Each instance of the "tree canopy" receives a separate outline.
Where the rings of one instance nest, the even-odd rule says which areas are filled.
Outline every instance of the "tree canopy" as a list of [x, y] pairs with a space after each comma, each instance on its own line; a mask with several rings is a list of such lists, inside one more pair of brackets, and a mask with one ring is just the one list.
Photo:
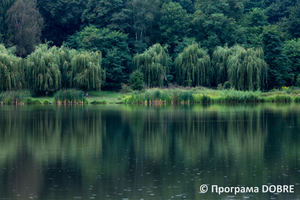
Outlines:
[[[52, 47], [59, 49], [57, 55], [65, 64], [57, 64], [60, 74], [61, 81], [57, 86], [55, 82], [58, 75], [50, 64], [45, 69], [52, 70], [43, 80], [49, 80], [36, 88], [43, 90], [64, 87], [84, 87], [97, 89], [96, 85], [78, 76], [77, 80], [86, 81], [83, 85], [74, 82], [72, 71], [72, 58], [80, 59], [89, 57], [96, 64], [96, 57], [101, 63], [101, 69], [105, 70], [105, 81], [102, 71], [99, 79], [102, 88], [110, 89], [121, 88], [121, 84], [127, 84], [133, 71], [138, 68], [143, 74], [143, 80], [148, 87], [155, 87], [163, 85], [162, 73], [167, 73], [168, 80], [175, 84], [197, 86], [195, 85], [215, 86], [231, 82], [237, 89], [276, 88], [286, 85], [296, 85], [296, 79], [299, 75], [298, 45], [300, 21], [300, 0], [163, 0], [1, 0], [0, 5], [0, 42], [6, 50], [14, 46], [15, 51], [8, 56], [17, 58], [22, 57], [21, 61], [25, 63], [34, 56], [46, 56], [47, 53], [39, 53], [42, 44], [47, 44], [47, 48], [43, 47], [45, 51], [50, 52]], [[257, 51], [262, 52], [263, 49], [263, 59], [267, 67], [267, 84], [253, 78], [252, 86], [237, 84], [229, 73], [229, 58], [234, 58], [241, 63], [246, 61], [237, 56], [237, 52], [252, 58], [254, 62], [258, 62]], [[191, 69], [198, 69], [200, 60], [204, 61], [206, 57], [205, 71], [200, 75]], [[25, 82], [20, 82], [24, 88], [31, 80], [24, 64]], [[41, 57], [36, 62], [46, 62], [45, 58]], [[189, 53], [194, 56], [195, 60], [187, 57]], [[178, 74], [180, 68], [184, 74]], [[55, 58], [51, 64], [56, 63]], [[186, 49], [190, 49], [188, 54]]]
[[144, 76], [144, 82], [149, 86], [147, 87], [162, 86], [163, 84], [163, 77], [164, 79], [163, 73], [167, 73], [169, 72], [169, 68], [168, 63], [170, 58], [167, 52], [167, 49], [162, 47], [160, 44], [155, 44], [147, 49], [144, 53], [140, 54], [136, 54], [133, 59], [134, 64], [136, 68], [137, 69], [141, 70]]
[[211, 64], [210, 56], [208, 55], [206, 51], [200, 48], [199, 47], [197, 43], [193, 43], [195, 44], [189, 46], [184, 49], [182, 53], [179, 54], [175, 61], [175, 70], [176, 80], [178, 84], [185, 86], [210, 86], [212, 82], [214, 73]]

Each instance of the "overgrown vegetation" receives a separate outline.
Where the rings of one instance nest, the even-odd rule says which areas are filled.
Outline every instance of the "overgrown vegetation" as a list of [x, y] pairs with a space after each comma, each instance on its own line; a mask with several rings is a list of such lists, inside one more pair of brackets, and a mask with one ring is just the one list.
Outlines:
[[55, 104], [86, 104], [87, 102], [87, 100], [85, 96], [84, 97], [84, 92], [80, 90], [70, 89], [66, 90], [60, 90], [56, 92], [54, 96], [54, 100]]
[[153, 89], [142, 92], [134, 91], [127, 95], [122, 98], [122, 103], [129, 104], [180, 104], [203, 103], [235, 103], [258, 102], [299, 102], [299, 98], [300, 90], [295, 91], [295, 95], [288, 94], [287, 92], [276, 92], [264, 93], [260, 91], [240, 91], [232, 89], [219, 91], [206, 89], [192, 88], [194, 89]]
[[16, 104], [16, 105], [25, 103], [30, 99], [31, 95], [29, 91], [6, 91], [8, 92], [4, 92], [0, 93], [0, 103], [3, 104]]
[[[299, 85], [300, 65], [299, 15], [300, 11], [300, 1], [284, 0], [271, 1], [267, 0], [226, 0], [222, 1], [200, 0], [185, 1], [139, 0], [116, 0], [86, 1], [67, 0], [63, 1], [21, 0], [5, 0], [0, 2], [0, 43], [4, 43], [0, 47], [0, 90], [30, 89], [33, 93], [44, 94], [48, 92], [53, 93], [63, 88], [68, 89], [73, 88], [85, 90], [114, 90], [129, 85], [131, 74], [137, 69], [142, 71], [144, 88], [170, 86], [210, 86], [225, 89], [233, 88], [243, 91], [270, 90], [284, 86], [294, 86]], [[134, 84], [130, 85], [135, 89]]]
[[1, 43], [0, 45], [0, 91], [7, 90], [17, 89], [21, 89], [24, 85], [24, 77], [23, 60], [20, 58], [14, 55], [14, 48], [8, 49], [6, 49]]
[[135, 55], [133, 61], [136, 68], [137, 69], [141, 70], [144, 76], [144, 81], [149, 87], [153, 87], [162, 86], [164, 81], [163, 78], [164, 78], [163, 73], [168, 73], [169, 71], [168, 63], [170, 58], [167, 52], [167, 49], [162, 47], [160, 44], [156, 44], [148, 48], [144, 53]]

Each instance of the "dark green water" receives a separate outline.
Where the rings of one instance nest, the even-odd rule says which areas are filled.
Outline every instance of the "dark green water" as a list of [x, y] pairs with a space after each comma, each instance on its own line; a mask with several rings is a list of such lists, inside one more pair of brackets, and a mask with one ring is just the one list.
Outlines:
[[[121, 105], [85, 106], [0, 106], [0, 199], [30, 199], [53, 200], [84, 199], [158, 200], [176, 199], [300, 199], [300, 104], [246, 104], [233, 105], [151, 106], [127, 106]], [[212, 193], [211, 185], [222, 187], [260, 187], [258, 193]], [[261, 185], [294, 185], [294, 193], [261, 193]], [[199, 186], [208, 183], [209, 190], [206, 194], [200, 193]]]

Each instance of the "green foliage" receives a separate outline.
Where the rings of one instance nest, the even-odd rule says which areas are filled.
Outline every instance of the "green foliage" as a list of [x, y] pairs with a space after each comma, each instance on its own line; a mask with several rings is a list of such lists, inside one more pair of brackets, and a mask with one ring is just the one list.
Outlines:
[[292, 102], [292, 100], [291, 96], [287, 95], [276, 95], [273, 101], [274, 102]]
[[130, 79], [129, 81], [131, 85], [131, 88], [134, 90], [142, 90], [143, 88], [143, 73], [141, 71], [137, 70], [136, 70], [130, 75]]
[[[283, 52], [288, 58], [288, 62], [286, 63], [289, 67], [291, 70], [290, 74], [292, 75], [291, 80], [292, 78], [292, 85], [297, 85], [297, 77], [299, 77], [300, 75], [300, 39], [293, 39], [295, 40], [290, 40], [285, 42], [284, 45]], [[299, 85], [300, 87], [300, 84]]]
[[34, 104], [38, 105], [42, 104], [40, 100], [39, 99], [27, 98], [24, 103], [27, 104], [32, 105], [30, 104]]
[[260, 8], [254, 8], [253, 10], [246, 14], [244, 22], [244, 26], [246, 27], [246, 31], [247, 43], [249, 47], [253, 47], [257, 48], [262, 46], [262, 33], [265, 27], [265, 26], [269, 25], [268, 20], [267, 22], [268, 16], [265, 15], [265, 11]]
[[298, 0], [295, 6], [289, 7], [287, 12], [289, 15], [289, 17], [285, 24], [286, 26], [286, 30], [289, 37], [290, 38], [299, 38], [300, 36], [300, 19], [299, 21], [300, 15], [300, 1]]
[[202, 1], [198, 0], [200, 1], [196, 1], [195, 6], [196, 10], [193, 16], [191, 23], [192, 30], [191, 35], [196, 38], [197, 42], [201, 42], [201, 46], [209, 49], [209, 53], [211, 54], [216, 46], [223, 46], [227, 43], [230, 47], [236, 43], [240, 43], [242, 44], [246, 42], [245, 34], [246, 30], [243, 26], [239, 25], [236, 20], [242, 17], [243, 9], [243, 0], [228, 0], [220, 1], [216, 0], [208, 1]]
[[39, 44], [43, 23], [43, 19], [39, 11], [36, 7], [36, 0], [17, 0], [10, 8], [6, 13], [7, 17], [6, 21], [8, 28], [8, 39], [9, 43], [13, 46], [17, 46], [16, 54], [23, 57], [31, 53], [34, 49], [35, 45]]
[[232, 86], [239, 90], [257, 90], [266, 86], [267, 80], [268, 65], [264, 60], [264, 53], [262, 48], [254, 49], [245, 49], [238, 45], [237, 45], [232, 48], [233, 53], [228, 58], [227, 64], [228, 70], [228, 79], [231, 85]]
[[123, 84], [122, 86], [121, 93], [124, 94], [131, 92], [132, 92], [132, 88], [127, 84]]
[[[17, 86], [12, 82], [11, 89], [24, 88], [27, 80], [31, 90], [36, 92], [55, 91], [62, 88], [100, 89], [99, 83], [107, 89], [114, 88], [121, 88], [122, 84], [127, 83], [133, 70], [137, 68], [141, 70], [144, 75], [144, 80], [149, 87], [163, 86], [163, 72], [171, 83], [183, 75], [177, 76], [174, 61], [185, 48], [197, 42], [210, 56], [214, 75], [210, 78], [211, 70], [200, 72], [208, 75], [209, 79], [201, 79], [202, 85], [206, 85], [219, 86], [219, 88], [230, 88], [232, 83], [229, 79], [228, 68], [228, 58], [233, 56], [233, 51], [230, 47], [238, 44], [246, 49], [264, 47], [265, 61], [268, 65], [268, 89], [285, 85], [296, 85], [297, 77], [299, 73], [298, 60], [298, 42], [295, 38], [299, 38], [299, 21], [300, 0], [176, 0], [46, 0], [1, 0], [0, 5], [0, 42], [5, 43], [6, 47], [16, 46], [16, 54], [25, 57], [40, 43], [40, 38], [48, 44], [59, 46], [65, 44], [82, 52], [69, 50], [65, 45], [56, 49], [51, 60], [44, 69], [39, 78], [29, 77], [28, 59], [24, 60], [23, 68], [26, 73], [26, 79], [17, 82]], [[137, 64], [137, 59], [132, 59], [133, 55], [146, 55], [152, 45], [157, 43], [164, 44], [164, 51], [168, 50], [169, 55], [167, 64], [149, 60], [157, 56], [143, 57], [152, 64]], [[75, 72], [72, 68], [80, 69], [71, 63], [73, 58], [79, 60], [96, 56], [84, 51], [102, 52], [101, 66], [106, 72], [105, 85], [103, 70], [90, 69], [86, 63], [81, 69], [86, 71]], [[197, 75], [191, 72], [185, 74], [187, 80], [179, 85], [201, 85], [191, 80]], [[34, 66], [49, 62], [42, 58], [40, 64], [37, 60]], [[2, 80], [2, 90], [10, 89], [9, 84], [4, 85]], [[252, 81], [253, 89], [257, 88], [258, 81]], [[97, 78], [89, 81], [93, 73], [97, 73]], [[249, 81], [247, 78], [235, 77], [239, 80]], [[146, 66], [147, 71], [143, 71], [141, 66]], [[97, 62], [92, 61], [94, 66], [98, 66]], [[8, 76], [14, 73], [4, 73]], [[263, 87], [261, 81], [258, 87]]]
[[166, 48], [164, 48], [159, 44], [155, 44], [147, 49], [144, 53], [135, 55], [133, 60], [134, 64], [134, 66], [142, 72], [144, 76], [144, 81], [148, 86], [149, 87], [162, 86], [163, 84], [163, 77], [164, 79], [163, 72], [167, 73], [169, 72], [169, 68], [168, 64], [169, 60], [170, 59]]
[[46, 105], [51, 104], [50, 101], [46, 100], [44, 100], [42, 104]]
[[175, 61], [175, 66], [176, 82], [181, 85], [186, 86], [210, 86], [212, 82], [213, 78], [213, 67], [212, 69], [210, 58], [206, 51], [200, 48], [199, 48], [197, 43], [191, 45], [184, 49], [182, 53], [179, 54]]
[[283, 54], [283, 45], [281, 37], [277, 31], [277, 27], [276, 26], [272, 26], [264, 30], [262, 38], [264, 52], [265, 54], [265, 60], [268, 64], [269, 68], [268, 69], [268, 84], [269, 88], [278, 87], [280, 87], [286, 85], [291, 81], [290, 68], [287, 64], [288, 64], [288, 60], [287, 56]]
[[80, 90], [70, 89], [66, 90], [61, 90], [57, 91], [54, 95], [54, 99], [55, 103], [60, 104], [60, 103], [64, 104], [69, 103], [82, 103], [87, 102], [86, 98], [84, 96], [84, 92]]
[[126, 9], [130, 10], [131, 14], [130, 24], [130, 32], [135, 41], [142, 41], [142, 43], [146, 43], [149, 46], [156, 43], [157, 42], [159, 42], [157, 38], [161, 34], [156, 30], [159, 30], [158, 23], [160, 16], [160, 9], [162, 4], [162, 0], [127, 0], [126, 3]]
[[175, 47], [174, 52], [175, 52], [175, 56], [176, 58], [178, 54], [183, 52], [184, 48], [188, 47], [188, 46], [192, 45], [196, 42], [195, 38], [192, 38], [184, 37], [182, 41], [178, 43], [179, 44]]
[[101, 90], [101, 86], [105, 83], [105, 73], [103, 69], [101, 67], [101, 53], [99, 52], [90, 52], [84, 51], [77, 54], [72, 58], [71, 63], [71, 69], [68, 73], [73, 75], [74, 76], [73, 81], [74, 86], [77, 88], [88, 90], [92, 89], [97, 90]]
[[31, 95], [29, 91], [6, 91], [8, 92], [4, 92], [0, 93], [0, 103], [9, 104], [17, 104], [22, 102], [24, 103], [28, 99], [32, 96]]
[[268, 17], [268, 21], [273, 24], [274, 24], [282, 20], [283, 19], [288, 17], [289, 13], [287, 12], [289, 7], [293, 6], [295, 5], [297, 1], [293, 0], [279, 0], [273, 1], [275, 0], [265, 0], [265, 7], [266, 13]]
[[131, 58], [127, 42], [127, 35], [123, 33], [116, 31], [112, 31], [107, 28], [99, 29], [93, 26], [89, 26], [84, 28], [81, 32], [79, 32], [72, 37], [70, 37], [67, 43], [69, 45], [73, 45], [72, 47], [79, 49], [94, 51], [100, 51], [102, 54], [102, 66], [106, 71], [106, 86], [111, 87], [120, 87], [122, 83], [126, 82], [129, 77], [129, 73], [131, 72], [130, 64]]
[[300, 75], [297, 76], [296, 84], [299, 88], [300, 86]]
[[225, 102], [259, 102], [261, 97], [261, 92], [259, 91], [254, 92], [252, 91], [248, 91], [242, 92], [244, 91], [229, 90], [225, 90], [222, 94], [222, 101]]
[[26, 62], [26, 70], [25, 77], [27, 81], [28, 88], [34, 91], [38, 92], [51, 90], [52, 91], [56, 91], [62, 87], [62, 78], [60, 68], [59, 70], [60, 61], [57, 57], [57, 47], [48, 48], [48, 45], [39, 45], [34, 52], [27, 57]]
[[23, 62], [21, 58], [17, 57], [13, 54], [14, 49], [6, 49], [1, 43], [0, 45], [0, 91], [7, 90], [17, 89], [21, 89], [24, 85], [24, 75]]
[[170, 2], [167, 4], [163, 4], [161, 11], [161, 16], [159, 24], [159, 27], [162, 33], [160, 34], [162, 35], [161, 42], [169, 44], [169, 45], [173, 45], [173, 48], [181, 39], [182, 38], [186, 36], [186, 35], [189, 31], [189, 15], [188, 15], [186, 10], [183, 9], [179, 3], [176, 3]]
[[264, 1], [266, 0], [250, 0], [252, 1], [248, 0], [250, 1], [246, 1], [244, 5], [245, 12], [250, 12], [254, 9], [258, 8], [262, 9], [260, 8], [264, 8]]
[[87, 4], [87, 8], [84, 11], [82, 15], [82, 21], [86, 22], [86, 23], [95, 25], [100, 28], [106, 27], [111, 29], [114, 30], [118, 30], [123, 31], [129, 26], [128, 22], [131, 12], [129, 9], [125, 9], [125, 6], [122, 0], [103, 0], [97, 1], [93, 0], [89, 0]]
[[56, 91], [62, 88], [69, 88], [73, 87], [85, 89], [101, 90], [101, 86], [105, 81], [105, 73], [101, 66], [101, 53], [97, 52], [92, 52], [71, 50], [64, 46], [60, 48], [54, 47], [49, 48], [47, 44], [43, 44], [38, 46], [35, 51], [26, 58], [26, 78], [28, 86], [31, 90], [37, 92], [52, 91]]
[[87, 5], [88, 1], [86, 0], [46, 0], [48, 1], [42, 0], [38, 0], [36, 5], [44, 19], [44, 25], [41, 37], [41, 41], [50, 41], [54, 43], [52, 45], [61, 46], [68, 36], [73, 34], [77, 31], [80, 30], [80, 26], [83, 24], [81, 20], [82, 13], [83, 13]]
[[3, 43], [6, 35], [7, 33], [7, 24], [5, 23], [6, 15], [7, 10], [12, 6], [15, 1], [16, 0], [1, 0], [0, 3], [0, 43]]
[[194, 11], [194, 0], [173, 0], [173, 2], [178, 2], [181, 6], [181, 7], [187, 11], [189, 13], [193, 13]]
[[90, 103], [92, 104], [106, 104], [108, 103], [104, 100], [102, 101], [96, 100], [95, 100]]
[[214, 52], [213, 53], [212, 64], [214, 68], [215, 72], [216, 85], [221, 83], [221, 84], [225, 83], [228, 79], [228, 58], [232, 53], [232, 49], [228, 48], [227, 46], [223, 47], [218, 46]]

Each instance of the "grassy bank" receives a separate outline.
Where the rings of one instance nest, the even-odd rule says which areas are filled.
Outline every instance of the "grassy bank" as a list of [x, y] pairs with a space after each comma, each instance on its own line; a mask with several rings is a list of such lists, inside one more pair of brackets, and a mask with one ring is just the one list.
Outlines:
[[45, 96], [36, 98], [31, 97], [28, 92], [22, 94], [19, 92], [6, 92], [0, 94], [0, 102], [3, 104], [20, 104], [20, 102], [26, 104], [48, 104], [74, 103], [78, 102], [88, 104], [165, 104], [210, 103], [234, 103], [257, 102], [300, 102], [300, 88], [294, 87], [290, 88], [284, 87], [279, 90], [273, 90], [268, 92], [254, 91], [221, 90], [210, 89], [203, 87], [198, 87], [194, 88], [186, 88], [164, 89], [154, 88], [143, 91], [134, 91], [125, 93], [110, 91], [88, 91], [84, 101], [81, 99], [76, 99], [76, 95], [66, 97], [66, 92], [59, 92], [52, 97]]
[[300, 88], [295, 87], [289, 88], [284, 87], [279, 90], [273, 90], [268, 92], [254, 91], [221, 90], [210, 89], [203, 87], [198, 87], [194, 88], [187, 88], [165, 89], [154, 88], [139, 92], [137, 91], [130, 92], [123, 94], [119, 92], [104, 91], [98, 92], [88, 92], [89, 96], [87, 99], [89, 103], [96, 104], [108, 103], [109, 104], [121, 103], [126, 104], [156, 104], [201, 103], [233, 103], [256, 102], [300, 102]]

